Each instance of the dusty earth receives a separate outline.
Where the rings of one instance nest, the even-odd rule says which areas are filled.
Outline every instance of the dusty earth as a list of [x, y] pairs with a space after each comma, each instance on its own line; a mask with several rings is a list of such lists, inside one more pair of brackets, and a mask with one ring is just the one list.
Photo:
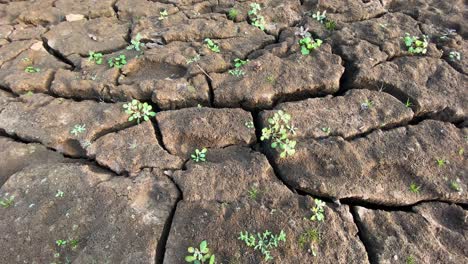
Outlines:
[[[188, 247], [198, 247], [204, 240], [218, 264], [296, 263], [468, 263], [468, 117], [468, 29], [468, 8], [465, 0], [167, 0], [0, 0], [0, 263], [87, 263], [187, 263]], [[283, 158], [268, 140], [262, 140], [262, 129], [269, 126], [268, 119], [281, 111], [290, 115], [296, 133], [289, 130], [289, 139], [297, 141], [294, 154]], [[267, 261], [256, 236], [256, 248], [239, 239], [240, 233], [259, 234], [284, 234], [286, 239], [269, 248], [272, 259]], [[157, 114], [146, 122], [131, 121], [123, 106], [133, 98], [150, 104]], [[403, 41], [404, 35], [428, 36], [427, 54], [410, 54]], [[299, 43], [301, 27], [324, 43], [309, 55], [302, 55]], [[252, 3], [260, 3], [263, 30], [253, 25], [255, 16], [249, 13]], [[125, 54], [127, 62], [122, 68], [110, 67], [107, 60]], [[206, 161], [195, 162], [190, 154], [207, 147]], [[248, 60], [239, 74], [232, 74], [235, 59]], [[101, 65], [87, 58], [90, 51], [103, 54]], [[323, 200], [323, 221], [312, 217], [319, 204]], [[219, 53], [205, 45], [206, 37], [218, 45]], [[318, 11], [327, 13], [323, 23], [312, 17]], [[139, 50], [126, 48], [137, 38]], [[324, 26], [333, 20], [335, 28]], [[84, 129], [72, 132], [77, 125]]]

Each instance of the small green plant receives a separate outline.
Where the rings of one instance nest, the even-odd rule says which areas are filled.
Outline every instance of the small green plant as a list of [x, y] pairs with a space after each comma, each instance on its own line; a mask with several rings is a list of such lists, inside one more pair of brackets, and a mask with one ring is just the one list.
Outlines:
[[403, 39], [406, 46], [410, 54], [426, 54], [428, 45], [428, 36], [424, 35], [420, 38], [416, 36], [411, 36], [410, 34], [406, 33], [404, 38]]
[[259, 194], [259, 190], [257, 188], [253, 187], [248, 191], [248, 193], [250, 198], [254, 200], [256, 200]]
[[361, 104], [361, 110], [366, 110], [372, 108], [374, 106], [374, 102], [368, 99], [367, 99], [362, 103]]
[[414, 257], [412, 256], [408, 256], [406, 259], [406, 264], [416, 264], [416, 261]]
[[331, 128], [329, 127], [322, 127], [321, 130], [328, 135], [331, 133]]
[[199, 61], [201, 57], [200, 56], [199, 54], [198, 54], [194, 56], [189, 59], [186, 60], [187, 65], [192, 63], [195, 62]]
[[108, 59], [108, 64], [112, 69], [112, 67], [120, 69], [125, 65], [127, 64], [126, 56], [122, 54], [117, 57], [115, 57]]
[[159, 12], [159, 16], [158, 20], [163, 20], [167, 18], [168, 16], [168, 11], [165, 9], [163, 9], [163, 10]]
[[8, 197], [4, 198], [0, 198], [0, 206], [4, 207], [2, 208], [7, 208], [11, 207], [14, 203], [14, 196], [10, 196], [8, 199]]
[[461, 192], [462, 190], [461, 186], [460, 185], [460, 181], [458, 178], [457, 180], [453, 180], [449, 182], [449, 187], [453, 190], [457, 192]]
[[268, 76], [267, 76], [266, 80], [271, 84], [275, 84], [276, 82], [276, 80], [274, 76], [270, 75]]
[[308, 218], [312, 221], [316, 221], [320, 222], [324, 221], [325, 217], [324, 212], [324, 207], [326, 204], [322, 200], [318, 199], [314, 199], [315, 206], [312, 209], [311, 207], [312, 214], [310, 218]]
[[245, 75], [245, 72], [239, 68], [241, 68], [241, 67], [248, 63], [249, 60], [244, 60], [237, 58], [234, 61], [234, 65], [235, 69], [231, 70], [229, 70], [229, 74], [233, 75], [234, 76], [239, 77]]
[[128, 121], [132, 121], [136, 119], [138, 124], [139, 124], [142, 118], [145, 121], [147, 121], [151, 118], [149, 117], [153, 117], [157, 114], [153, 111], [152, 110], [152, 106], [146, 103], [147, 102], [143, 103], [135, 99], [131, 102], [123, 105], [124, 110], [125, 108], [125, 113], [129, 114], [130, 116], [128, 120]]
[[245, 121], [245, 125], [247, 128], [251, 128], [250, 129], [255, 127], [254, 124], [254, 122], [252, 121], [247, 121], [246, 123]]
[[322, 24], [326, 21], [326, 11], [323, 11], [321, 14], [320, 11], [315, 12], [317, 13], [312, 14], [312, 18], [313, 18], [318, 21]]
[[259, 10], [260, 12], [261, 8], [260, 4], [256, 3], [251, 3], [250, 6], [251, 9], [248, 12], [249, 17], [252, 25], [258, 28], [263, 31], [265, 30], [265, 20], [263, 16], [259, 15]]
[[220, 48], [219, 48], [218, 44], [217, 44], [212, 40], [210, 38], [206, 38], [204, 41], [208, 48], [212, 51], [216, 53], [219, 53], [220, 52]]
[[455, 61], [456, 60], [460, 61], [461, 60], [461, 56], [460, 52], [455, 51], [452, 51], [449, 53], [449, 57], [451, 61]]
[[310, 249], [313, 256], [317, 256], [316, 246], [320, 241], [321, 237], [319, 232], [318, 229], [309, 229], [302, 233], [299, 238], [298, 241], [300, 248], [305, 249], [307, 245], [309, 249]]
[[215, 255], [211, 253], [206, 240], [204, 240], [200, 243], [199, 248], [190, 247], [186, 250], [192, 255], [189, 255], [185, 257], [185, 261], [189, 263], [200, 264], [208, 263], [209, 264], [215, 264]]
[[458, 151], [458, 155], [461, 156], [465, 155], [464, 154], [464, 149], [462, 146]]
[[234, 66], [235, 68], [239, 68], [243, 66], [249, 62], [249, 60], [244, 60], [237, 58], [235, 59], [234, 60]]
[[73, 239], [66, 240], [62, 240], [60, 239], [55, 241], [55, 244], [60, 247], [64, 247], [68, 245], [69, 245], [72, 250], [73, 248], [73, 250], [77, 248], [79, 243], [79, 240]]
[[142, 44], [140, 42], [141, 38], [141, 34], [139, 32], [135, 37], [135, 38], [131, 40], [131, 45], [127, 46], [126, 50], [132, 50], [141, 51]]
[[57, 190], [55, 197], [58, 197], [56, 198], [60, 197], [60, 198], [64, 196], [64, 192], [60, 190]]
[[418, 194], [420, 192], [421, 186], [416, 185], [418, 184], [412, 183], [410, 184], [410, 188], [409, 188], [412, 193]]
[[32, 66], [27, 66], [29, 67], [26, 67], [24, 71], [27, 73], [36, 73], [40, 72], [40, 69], [36, 67]]
[[410, 108], [410, 107], [414, 105], [411, 103], [409, 98], [408, 98], [405, 104], [406, 107]]
[[275, 149], [278, 148], [281, 150], [280, 157], [283, 158], [287, 156], [291, 156], [295, 154], [296, 141], [289, 139], [289, 136], [295, 134], [295, 127], [290, 123], [291, 117], [289, 114], [285, 113], [281, 110], [277, 111], [273, 117], [268, 119], [269, 126], [262, 129], [261, 141], [271, 140], [271, 148]]
[[286, 236], [285, 231], [281, 230], [280, 234], [276, 235], [267, 230], [262, 233], [257, 233], [256, 237], [253, 233], [249, 234], [248, 232], [240, 232], [239, 240], [243, 241], [248, 247], [252, 247], [255, 250], [260, 250], [263, 255], [265, 261], [273, 260], [270, 250], [278, 247], [280, 242], [286, 242]]
[[302, 55], [307, 55], [322, 45], [323, 41], [320, 39], [314, 39], [311, 37], [306, 37], [299, 40], [299, 44], [301, 47], [301, 51]]
[[61, 240], [56, 240], [56, 242], [55, 242], [57, 246], [62, 247], [66, 246], [68, 241], [67, 240], [63, 240], [59, 239]]
[[440, 159], [436, 159], [438, 167], [442, 167], [446, 165], [448, 162], [448, 161], [442, 158]]
[[75, 136], [77, 136], [77, 135], [82, 133], [86, 131], [86, 129], [85, 124], [81, 125], [80, 124], [76, 124], [70, 132], [72, 134]]
[[231, 8], [228, 12], [228, 17], [229, 19], [234, 21], [234, 19], [235, 21], [237, 17], [239, 12], [237, 9]]
[[332, 31], [336, 29], [336, 22], [332, 20], [327, 20], [325, 23], [325, 28], [328, 30]]
[[206, 161], [206, 157], [207, 149], [205, 148], [201, 149], [203, 150], [195, 149], [195, 153], [191, 155], [192, 160], [198, 163], [199, 162], [204, 162]]
[[237, 76], [235, 77], [240, 77], [245, 75], [245, 72], [241, 69], [235, 68], [237, 69], [230, 70], [228, 71], [230, 75]]
[[95, 64], [100, 65], [102, 64], [103, 60], [103, 54], [101, 53], [99, 53], [91, 51], [90, 50], [89, 55], [88, 61], [93, 61]]

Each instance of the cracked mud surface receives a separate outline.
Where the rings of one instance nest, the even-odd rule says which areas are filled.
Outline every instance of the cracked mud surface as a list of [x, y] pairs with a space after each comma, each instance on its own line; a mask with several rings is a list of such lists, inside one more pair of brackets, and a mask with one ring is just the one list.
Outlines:
[[[466, 157], [468, 143], [467, 6], [464, 0], [259, 0], [265, 30], [254, 27], [248, 13], [255, 1], [209, 0], [36, 0], [32, 1], [0, 0], [0, 263], [186, 263], [187, 250], [205, 240], [218, 263], [468, 263], [468, 163]], [[295, 130], [289, 137], [297, 142], [294, 155], [281, 158], [278, 150], [271, 149], [271, 141], [261, 141], [262, 129], [269, 126], [269, 118], [281, 111], [290, 114]], [[261, 251], [238, 239], [240, 232], [261, 233], [267, 230], [274, 234], [285, 233], [287, 240], [270, 249], [273, 260], [266, 261]], [[157, 113], [147, 122], [129, 121], [122, 105], [134, 99], [149, 103]], [[411, 55], [402, 42], [406, 32], [413, 36], [428, 35], [429, 43], [426, 55]], [[302, 55], [298, 33], [301, 26], [325, 43], [309, 55]], [[327, 18], [337, 24], [332, 31], [311, 16], [318, 11], [327, 11]], [[317, 199], [323, 200], [324, 221], [310, 220]], [[108, 59], [124, 54], [128, 61], [121, 69], [108, 67]], [[190, 154], [207, 147], [206, 162], [194, 162]], [[236, 59], [248, 60], [239, 75], [231, 74]], [[102, 65], [88, 59], [90, 51], [102, 53]], [[141, 37], [141, 51], [126, 49], [135, 38]], [[204, 39], [212, 39], [221, 52], [208, 48]], [[227, 16], [232, 8], [239, 12], [234, 19]], [[459, 52], [460, 59], [453, 58], [453, 51]], [[25, 72], [29, 66], [37, 72]]]

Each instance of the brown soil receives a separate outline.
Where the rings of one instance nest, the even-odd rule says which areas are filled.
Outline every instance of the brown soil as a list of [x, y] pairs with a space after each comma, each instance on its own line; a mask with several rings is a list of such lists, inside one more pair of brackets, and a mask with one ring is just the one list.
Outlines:
[[[0, 0], [0, 263], [140, 263], [183, 264], [189, 247], [198, 247], [205, 239], [218, 264], [296, 263], [468, 263], [468, 165], [466, 151], [468, 147], [468, 44], [466, 0], [243, 0], [79, 0]], [[292, 116], [285, 133], [296, 142], [295, 153], [282, 158], [269, 140], [262, 140], [263, 130], [271, 125], [271, 117], [282, 112]], [[265, 259], [266, 252], [239, 239], [240, 232], [258, 235], [268, 231], [275, 235], [284, 232], [286, 239], [268, 248], [272, 260]], [[157, 114], [146, 121], [130, 120], [123, 106], [134, 99], [148, 103]], [[410, 54], [403, 40], [405, 34], [428, 38], [427, 54]], [[301, 54], [301, 27], [324, 43], [308, 55]], [[255, 15], [248, 15], [254, 2], [262, 7], [257, 13], [264, 29], [254, 26]], [[119, 68], [108, 66], [108, 60], [124, 55], [127, 62]], [[312, 219], [320, 199], [323, 203], [323, 222]], [[90, 51], [103, 54], [100, 65], [88, 58]], [[140, 38], [140, 50], [127, 48], [133, 39]], [[206, 148], [206, 156], [197, 161], [191, 154]], [[311, 16], [326, 11], [324, 23]], [[234, 60], [242, 59], [247, 63], [236, 70]], [[216, 44], [219, 51], [206, 45], [207, 37]]]

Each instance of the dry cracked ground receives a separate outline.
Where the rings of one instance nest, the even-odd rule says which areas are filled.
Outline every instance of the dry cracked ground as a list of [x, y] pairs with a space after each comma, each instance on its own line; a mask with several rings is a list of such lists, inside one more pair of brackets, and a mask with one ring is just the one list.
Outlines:
[[[465, 150], [468, 146], [468, 80], [467, 1], [459, 0], [205, 0], [0, 0], [0, 263], [160, 263], [164, 264], [193, 263], [241, 264], [246, 263], [468, 263], [468, 170]], [[152, 107], [156, 115], [147, 121], [131, 120], [123, 105], [135, 99]], [[406, 35], [427, 38], [426, 54], [412, 54], [403, 40]], [[307, 56], [299, 42], [310, 35], [324, 42]], [[207, 148], [206, 156], [191, 157], [194, 151]], [[269, 129], [275, 135], [264, 138]]]

